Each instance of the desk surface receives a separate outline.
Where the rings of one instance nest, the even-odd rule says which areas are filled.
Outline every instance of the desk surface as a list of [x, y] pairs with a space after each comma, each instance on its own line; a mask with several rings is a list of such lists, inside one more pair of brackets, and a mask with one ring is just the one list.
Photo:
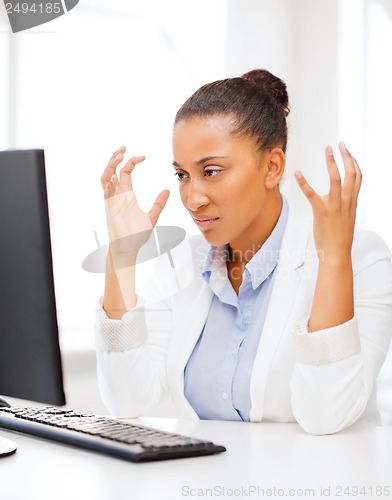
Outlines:
[[227, 452], [213, 456], [140, 464], [135, 464], [65, 445], [0, 429], [0, 435], [15, 440], [19, 446], [16, 454], [0, 459], [0, 499], [5, 500], [45, 499], [122, 500], [173, 500], [189, 498], [261, 498], [265, 497], [316, 498], [392, 498], [392, 426], [377, 427], [357, 424], [346, 430], [332, 436], [309, 436], [298, 425], [269, 423], [256, 424], [236, 422], [196, 421], [148, 418], [136, 421], [145, 425], [211, 440], [227, 447]]

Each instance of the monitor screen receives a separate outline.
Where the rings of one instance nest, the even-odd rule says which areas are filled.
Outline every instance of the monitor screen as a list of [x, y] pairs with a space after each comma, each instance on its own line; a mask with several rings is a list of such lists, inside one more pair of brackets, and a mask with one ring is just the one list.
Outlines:
[[44, 155], [44, 150], [0, 151], [0, 229], [1, 233], [0, 258], [0, 395], [59, 405], [65, 404], [58, 332], [52, 262]]

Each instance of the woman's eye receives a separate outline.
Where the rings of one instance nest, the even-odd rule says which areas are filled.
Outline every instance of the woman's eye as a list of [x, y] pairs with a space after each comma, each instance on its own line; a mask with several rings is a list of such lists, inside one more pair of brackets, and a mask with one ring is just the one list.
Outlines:
[[181, 172], [175, 172], [175, 174], [173, 175], [177, 176], [177, 177], [179, 181], [183, 180], [186, 174], [185, 174]]
[[206, 177], [207, 176], [211, 177], [215, 176], [221, 172], [221, 170], [212, 169], [209, 169], [205, 170]]

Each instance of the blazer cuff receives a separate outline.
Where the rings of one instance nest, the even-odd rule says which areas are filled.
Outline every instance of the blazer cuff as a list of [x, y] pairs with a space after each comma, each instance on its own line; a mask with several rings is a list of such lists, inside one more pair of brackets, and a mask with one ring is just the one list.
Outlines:
[[309, 315], [307, 318], [296, 322], [293, 326], [294, 343], [295, 347], [297, 361], [303, 364], [310, 365], [322, 365], [343, 360], [349, 357], [359, 353], [361, 349], [359, 333], [355, 316], [345, 323], [329, 328], [309, 333], [308, 330]]
[[100, 297], [97, 308], [97, 312], [95, 322], [95, 339], [97, 348], [105, 351], [124, 352], [141, 346], [147, 342], [147, 330], [144, 313], [144, 304], [142, 298], [138, 296], [136, 306], [131, 310], [126, 312], [123, 316], [121, 320], [113, 319], [108, 318], [106, 313], [102, 306], [103, 301], [103, 297]]

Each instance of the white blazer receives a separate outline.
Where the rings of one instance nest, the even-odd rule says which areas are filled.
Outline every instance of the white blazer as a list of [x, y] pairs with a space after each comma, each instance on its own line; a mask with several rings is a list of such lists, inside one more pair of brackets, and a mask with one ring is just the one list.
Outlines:
[[[334, 433], [352, 424], [360, 417], [374, 418], [377, 414], [375, 380], [388, 352], [392, 331], [392, 273], [391, 254], [382, 239], [373, 232], [355, 230], [353, 250], [355, 317], [342, 325], [312, 333], [307, 333], [307, 320], [311, 310], [318, 268], [318, 259], [314, 246], [311, 220], [290, 206], [271, 297], [251, 377], [251, 421], [297, 422], [308, 432], [314, 434]], [[108, 409], [117, 417], [168, 416], [182, 418], [199, 418], [184, 396], [184, 369], [206, 321], [214, 293], [200, 275], [209, 246], [202, 234], [188, 238], [170, 253], [175, 265], [174, 271], [166, 255], [159, 257], [148, 289], [143, 298], [139, 294], [136, 308], [126, 313], [120, 321], [108, 319], [99, 302], [95, 324], [98, 377], [102, 398]]]

